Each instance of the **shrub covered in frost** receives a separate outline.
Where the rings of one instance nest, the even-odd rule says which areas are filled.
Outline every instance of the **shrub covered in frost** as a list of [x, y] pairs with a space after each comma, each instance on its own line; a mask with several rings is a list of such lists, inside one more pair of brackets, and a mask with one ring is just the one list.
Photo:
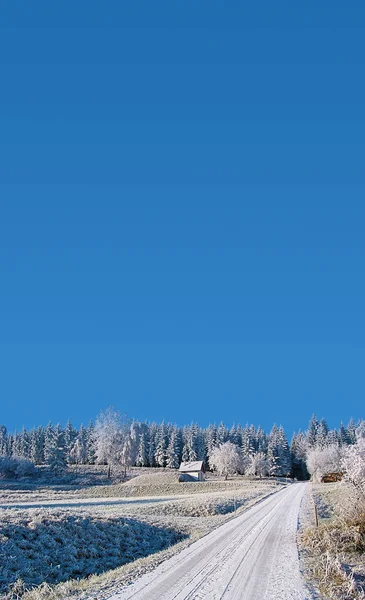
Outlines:
[[7, 478], [16, 478], [33, 476], [37, 473], [36, 468], [33, 462], [27, 459], [20, 457], [0, 457], [0, 477]]

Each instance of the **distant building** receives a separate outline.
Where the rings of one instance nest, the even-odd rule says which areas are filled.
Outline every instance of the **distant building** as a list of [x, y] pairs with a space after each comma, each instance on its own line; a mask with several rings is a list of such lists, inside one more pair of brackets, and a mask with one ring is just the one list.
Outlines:
[[194, 462], [182, 462], [179, 469], [180, 475], [179, 481], [204, 481], [205, 475], [205, 469], [203, 461], [196, 461]]
[[343, 477], [343, 473], [339, 472], [333, 472], [325, 475], [321, 478], [321, 482], [324, 483], [332, 483], [336, 482], [341, 481]]

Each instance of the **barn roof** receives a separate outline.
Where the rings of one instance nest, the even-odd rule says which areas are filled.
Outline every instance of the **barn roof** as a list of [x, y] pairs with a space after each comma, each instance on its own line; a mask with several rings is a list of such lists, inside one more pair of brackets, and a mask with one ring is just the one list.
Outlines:
[[192, 472], [205, 471], [203, 461], [196, 461], [194, 462], [182, 462], [179, 469], [180, 472]]

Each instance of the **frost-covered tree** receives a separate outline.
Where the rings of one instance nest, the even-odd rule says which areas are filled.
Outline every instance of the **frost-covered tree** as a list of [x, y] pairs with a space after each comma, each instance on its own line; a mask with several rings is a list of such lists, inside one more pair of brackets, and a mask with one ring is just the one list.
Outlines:
[[53, 444], [55, 432], [55, 429], [52, 423], [48, 423], [44, 431], [44, 455], [45, 463], [49, 462], [48, 461], [48, 458], [51, 451], [51, 448]]
[[349, 434], [344, 424], [341, 422], [339, 433], [339, 442], [341, 446], [346, 446], [350, 444], [351, 442]]
[[126, 423], [125, 428], [123, 432], [123, 441], [120, 460], [122, 466], [124, 470], [124, 478], [126, 475], [127, 470], [131, 468], [135, 464], [138, 452], [139, 436], [138, 423], [131, 423], [128, 428], [128, 423]]
[[96, 444], [95, 429], [94, 424], [92, 420], [90, 420], [87, 430], [87, 462], [92, 465], [96, 463]]
[[86, 464], [88, 461], [88, 432], [85, 427], [81, 424], [80, 429], [75, 438], [70, 449], [65, 452], [67, 452], [68, 462], [71, 464], [77, 464], [75, 465]]
[[234, 423], [233, 425], [229, 431], [229, 435], [228, 440], [229, 441], [238, 446], [240, 446], [241, 442], [241, 440], [240, 433], [238, 428]]
[[358, 492], [365, 496], [365, 437], [358, 437], [356, 443], [348, 446], [343, 450], [342, 465], [345, 474], [345, 478], [353, 485]]
[[328, 446], [322, 449], [320, 448], [312, 448], [308, 451], [307, 458], [307, 468], [314, 481], [319, 482], [321, 481], [322, 477], [330, 473], [335, 473], [341, 471], [341, 451], [338, 445], [334, 445], [332, 446]]
[[147, 433], [144, 431], [142, 431], [140, 436], [139, 439], [138, 449], [136, 461], [136, 466], [141, 467], [147, 467], [149, 463], [148, 459], [147, 438]]
[[308, 479], [309, 476], [306, 465], [307, 447], [307, 443], [306, 436], [300, 429], [298, 433], [294, 433], [292, 439], [290, 449], [291, 456], [292, 470], [293, 477], [297, 479], [302, 480]]
[[321, 419], [321, 420], [318, 425], [316, 437], [316, 447], [323, 448], [325, 448], [328, 444], [328, 435], [329, 429], [325, 419]]
[[265, 453], [261, 452], [256, 452], [249, 456], [246, 460], [247, 460], [244, 472], [245, 472], [245, 475], [259, 476], [261, 479], [261, 477], [269, 475], [270, 467], [269, 461]]
[[99, 464], [109, 464], [109, 476], [111, 472], [111, 469], [121, 467], [127, 469], [126, 460], [129, 459], [128, 438], [130, 435], [130, 425], [128, 419], [113, 407], [109, 406], [106, 410], [101, 412], [97, 419], [95, 427], [96, 451], [97, 460]]
[[166, 467], [173, 469], [178, 469], [180, 462], [180, 444], [178, 428], [176, 426], [171, 429], [169, 439], [169, 443], [167, 449], [167, 458]]
[[153, 423], [149, 425], [149, 435], [148, 458], [148, 462], [150, 467], [155, 467], [156, 465], [155, 459], [156, 449], [156, 443], [158, 432], [158, 427], [156, 423]]
[[49, 441], [49, 444], [46, 461], [49, 468], [55, 475], [61, 475], [65, 471], [67, 462], [66, 461], [66, 452], [64, 438], [64, 433], [61, 428], [59, 424], [52, 430], [52, 437]]
[[218, 427], [217, 430], [217, 442], [218, 446], [223, 444], [229, 440], [229, 432], [227, 428], [223, 422], [221, 422]]
[[8, 440], [7, 429], [4, 425], [0, 425], [0, 456], [6, 456], [8, 453]]
[[259, 426], [257, 429], [256, 436], [256, 441], [255, 446], [256, 452], [267, 453], [268, 447], [268, 438], [264, 430]]
[[291, 473], [291, 462], [290, 451], [283, 427], [282, 426], [278, 427], [274, 425], [270, 433], [268, 445], [268, 453], [267, 453], [269, 464], [269, 469], [270, 475], [277, 476], [289, 476]]
[[354, 419], [351, 418], [347, 426], [347, 430], [350, 444], [355, 444], [356, 442], [356, 425]]
[[196, 452], [197, 460], [202, 460], [206, 465], [207, 459], [207, 455], [206, 451], [205, 440], [204, 431], [196, 425], [195, 440], [195, 448]]
[[240, 472], [242, 469], [242, 457], [238, 447], [230, 442], [225, 442], [225, 443], [214, 449], [212, 453], [210, 461], [212, 466], [220, 475], [224, 475], [225, 479], [230, 475]]
[[71, 457], [71, 451], [73, 450], [74, 444], [78, 434], [76, 429], [73, 426], [70, 420], [68, 420], [66, 424], [65, 430], [64, 433], [65, 449], [67, 460], [68, 462], [72, 462]]
[[249, 457], [253, 455], [256, 451], [256, 431], [250, 426], [246, 425], [242, 431], [241, 438], [241, 443], [242, 455], [245, 457]]
[[68, 462], [76, 465], [85, 464], [87, 461], [87, 449], [81, 435], [78, 435], [75, 440], [68, 454]]
[[43, 464], [45, 459], [44, 456], [44, 452], [45, 436], [44, 429], [41, 425], [39, 428], [33, 429], [30, 435], [30, 457], [34, 464], [39, 465]]
[[167, 460], [167, 448], [168, 442], [167, 435], [167, 431], [164, 421], [158, 427], [156, 437], [156, 443], [155, 460], [156, 466], [161, 467], [165, 467]]
[[210, 460], [212, 454], [214, 450], [217, 446], [217, 429], [216, 425], [210, 424], [205, 432], [205, 444], [206, 448], [207, 466], [210, 468], [212, 468]]
[[365, 438], [365, 421], [363, 420], [361, 420], [357, 425], [355, 432], [355, 442], [362, 438]]
[[307, 443], [309, 448], [314, 448], [317, 444], [317, 433], [319, 424], [316, 416], [313, 414], [309, 422], [309, 424], [307, 432]]
[[333, 429], [331, 431], [330, 429], [327, 435], [327, 444], [328, 446], [335, 445], [339, 445], [339, 436], [337, 430]]
[[183, 442], [182, 459], [184, 462], [200, 460], [205, 460], [205, 447], [204, 440], [201, 436], [199, 428], [197, 424], [193, 423], [191, 425], [183, 428]]
[[188, 427], [184, 426], [182, 430], [182, 438], [183, 442], [182, 455], [182, 461], [187, 463], [190, 459], [190, 443]]

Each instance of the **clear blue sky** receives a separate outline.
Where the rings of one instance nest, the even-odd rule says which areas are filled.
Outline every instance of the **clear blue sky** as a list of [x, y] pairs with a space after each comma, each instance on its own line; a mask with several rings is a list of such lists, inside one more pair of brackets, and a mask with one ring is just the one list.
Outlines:
[[364, 118], [365, 6], [363, 2], [252, 3], [215, 1], [121, 2], [10, 2], [0, 5], [0, 69], [0, 365], [0, 421], [12, 429], [71, 418], [75, 424], [85, 423], [111, 402], [134, 418], [178, 422], [253, 422], [269, 429], [275, 420], [289, 430], [305, 427], [312, 412], [327, 417], [330, 425], [364, 416], [365, 378], [365, 277]]

